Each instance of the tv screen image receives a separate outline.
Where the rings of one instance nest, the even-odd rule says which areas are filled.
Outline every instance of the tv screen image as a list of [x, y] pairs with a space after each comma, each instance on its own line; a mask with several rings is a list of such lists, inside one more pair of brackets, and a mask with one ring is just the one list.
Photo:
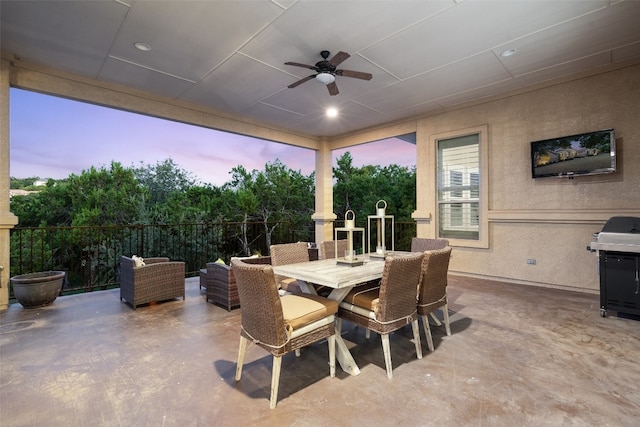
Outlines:
[[616, 171], [615, 144], [615, 137], [613, 129], [606, 129], [593, 132], [531, 142], [531, 161], [533, 178], [548, 177], [569, 177], [611, 173]]

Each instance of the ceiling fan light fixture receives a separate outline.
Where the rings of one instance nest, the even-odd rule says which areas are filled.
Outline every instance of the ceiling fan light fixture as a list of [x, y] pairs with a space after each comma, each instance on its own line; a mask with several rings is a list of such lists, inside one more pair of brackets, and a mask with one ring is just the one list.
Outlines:
[[336, 77], [332, 74], [327, 72], [319, 72], [315, 77], [316, 80], [326, 85], [334, 82]]

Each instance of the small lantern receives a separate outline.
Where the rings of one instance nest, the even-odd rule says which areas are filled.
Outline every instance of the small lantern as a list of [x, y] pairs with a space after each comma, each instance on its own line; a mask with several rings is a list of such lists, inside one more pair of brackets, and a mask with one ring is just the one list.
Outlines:
[[[360, 227], [355, 227], [355, 214], [352, 210], [348, 210], [345, 214], [345, 227], [335, 228], [334, 235], [336, 257], [338, 264], [345, 264], [353, 266], [359, 265], [363, 265], [364, 261], [365, 240], [364, 237], [364, 228]], [[341, 258], [337, 248], [338, 234], [340, 232], [347, 232], [347, 249], [343, 258]], [[362, 233], [362, 241], [363, 255], [359, 259], [356, 255], [354, 248], [354, 232], [358, 232]]]

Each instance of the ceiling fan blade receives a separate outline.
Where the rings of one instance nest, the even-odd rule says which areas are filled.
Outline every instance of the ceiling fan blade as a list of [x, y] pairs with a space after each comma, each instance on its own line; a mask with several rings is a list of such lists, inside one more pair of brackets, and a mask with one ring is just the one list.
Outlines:
[[318, 71], [317, 70], [316, 66], [310, 65], [294, 62], [285, 62], [285, 65], [289, 65], [301, 67], [310, 69], [314, 70]]
[[327, 87], [329, 92], [331, 96], [334, 96], [338, 94], [339, 93], [338, 88], [335, 82], [333, 82], [327, 85]]
[[288, 88], [294, 88], [305, 82], [315, 78], [315, 75], [310, 75], [295, 82], [288, 86]]
[[338, 65], [350, 57], [351, 56], [347, 53], [342, 51], [340, 51], [329, 60], [329, 64], [336, 66]]
[[335, 74], [340, 76], [347, 77], [356, 78], [366, 80], [371, 80], [372, 78], [372, 74], [363, 72], [347, 70], [337, 70], [336, 69]]

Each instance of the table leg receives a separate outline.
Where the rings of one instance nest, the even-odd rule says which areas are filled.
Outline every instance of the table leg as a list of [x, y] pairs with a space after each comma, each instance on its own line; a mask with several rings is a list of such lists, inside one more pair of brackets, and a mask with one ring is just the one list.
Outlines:
[[300, 280], [298, 278], [297, 283], [303, 293], [315, 295], [317, 295], [317, 293], [314, 286], [310, 284], [309, 285], [306, 281]]
[[[336, 358], [344, 371], [351, 375], [359, 375], [360, 371], [347, 346], [340, 333], [340, 328], [339, 323], [341, 319], [336, 318]], [[350, 290], [350, 288], [334, 288], [328, 296], [328, 298], [341, 302], [346, 296]], [[302, 291], [304, 293], [317, 295], [314, 287], [305, 281], [297, 279], [298, 285]]]
[[[340, 333], [340, 328], [336, 328], [336, 357], [342, 369], [349, 374], [354, 376], [360, 374], [360, 370], [352, 356], [347, 346]], [[341, 322], [341, 319], [336, 319], [336, 322]]]
[[[360, 371], [347, 346], [341, 335], [341, 319], [336, 318], [336, 357], [342, 369], [351, 375], [359, 375]], [[328, 298], [341, 302], [349, 292], [351, 288], [334, 288], [328, 296]]]

